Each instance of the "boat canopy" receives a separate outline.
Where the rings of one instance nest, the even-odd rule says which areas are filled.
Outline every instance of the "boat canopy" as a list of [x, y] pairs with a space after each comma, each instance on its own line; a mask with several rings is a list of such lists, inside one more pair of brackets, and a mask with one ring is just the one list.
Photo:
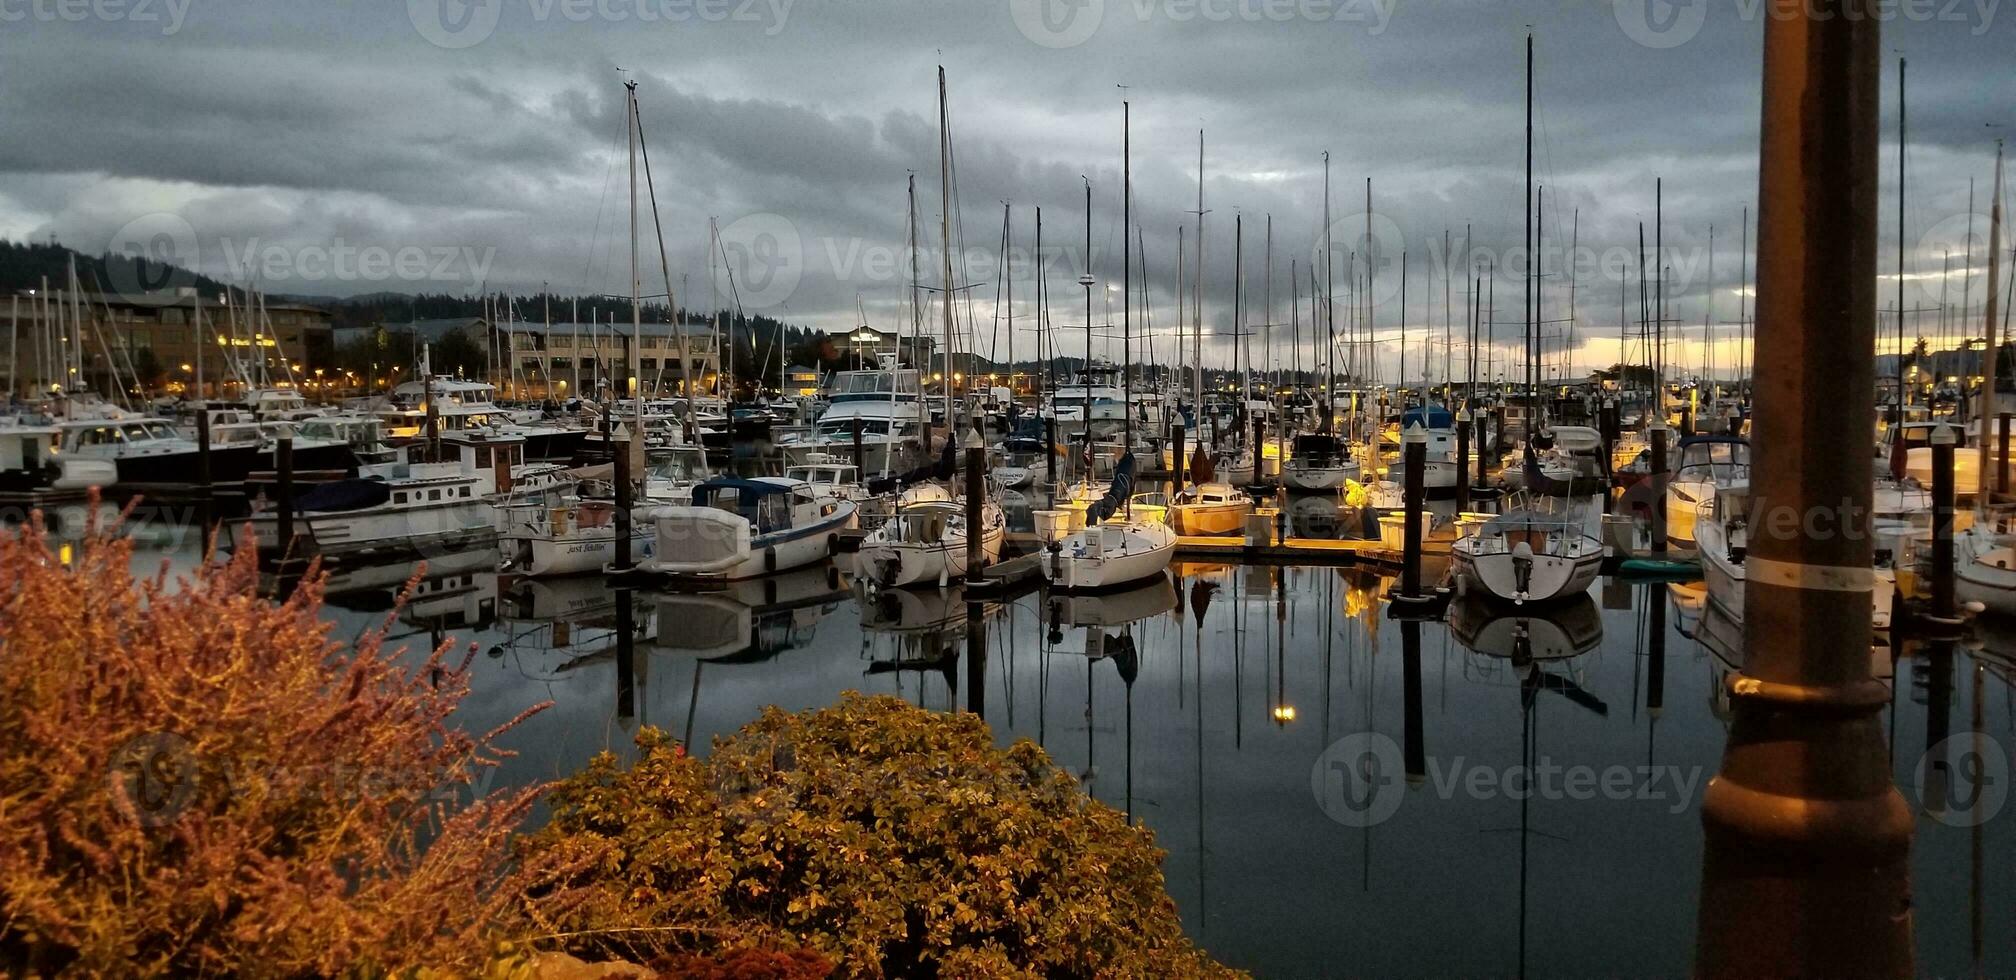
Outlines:
[[1441, 429], [1452, 428], [1454, 424], [1454, 416], [1445, 408], [1438, 405], [1409, 407], [1402, 415], [1401, 425], [1403, 429], [1417, 424], [1429, 429]]
[[302, 494], [295, 502], [297, 509], [304, 512], [342, 512], [359, 510], [384, 504], [391, 498], [391, 489], [385, 482], [371, 479], [345, 479], [320, 484]]

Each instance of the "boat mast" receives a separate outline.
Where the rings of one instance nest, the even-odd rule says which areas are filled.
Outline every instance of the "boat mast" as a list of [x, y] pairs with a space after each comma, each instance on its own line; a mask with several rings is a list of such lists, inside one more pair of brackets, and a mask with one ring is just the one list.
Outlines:
[[[918, 371], [919, 390], [917, 396], [919, 430], [925, 457], [931, 458], [931, 435], [927, 400], [924, 395], [924, 380], [928, 374], [929, 359], [925, 357], [923, 365], [918, 365], [918, 353], [923, 347], [921, 289], [921, 276], [919, 266], [919, 244], [916, 215], [915, 172], [908, 177], [909, 241], [909, 253], [911, 268], [911, 348], [913, 369]], [[897, 359], [900, 369], [902, 332], [899, 325]], [[896, 385], [901, 371], [892, 374], [892, 386]]]
[[1334, 263], [1332, 257], [1330, 206], [1330, 154], [1326, 149], [1322, 155], [1324, 171], [1323, 197], [1324, 247], [1324, 294], [1323, 303], [1325, 326], [1324, 388], [1319, 403], [1323, 416], [1319, 421], [1319, 431], [1324, 434], [1332, 433], [1335, 412], [1332, 404], [1335, 388]]
[[1204, 206], [1204, 133], [1200, 128], [1198, 142], [1198, 170], [1196, 215], [1198, 228], [1196, 254], [1193, 267], [1192, 282], [1193, 351], [1192, 366], [1193, 409], [1198, 413], [1197, 423], [1201, 434], [1204, 410], [1203, 399], [1202, 316], [1205, 251], [1204, 216], [1207, 212]]
[[1084, 402], [1082, 416], [1088, 483], [1092, 444], [1091, 434], [1093, 333], [1092, 318], [1092, 287], [1095, 281], [1091, 272], [1091, 246], [1092, 202], [1089, 178], [1082, 178], [1084, 182], [1085, 212], [1084, 254], [1085, 265], [1079, 281], [1084, 291], [1084, 302], [1086, 353], [1081, 369], [1084, 392]]
[[[952, 441], [956, 423], [953, 417], [954, 370], [953, 366], [954, 330], [950, 224], [951, 220], [949, 119], [944, 68], [941, 64], [938, 68], [941, 173], [941, 276], [943, 288], [943, 329], [944, 333], [943, 384], [944, 414], [948, 442]], [[929, 449], [929, 434], [927, 430], [925, 447]]]
[[1899, 59], [1898, 91], [1899, 105], [1898, 125], [1899, 141], [1898, 149], [1897, 240], [1897, 264], [1896, 301], [1898, 357], [1895, 363], [1896, 379], [1896, 400], [1891, 415], [1893, 425], [1901, 423], [1907, 394], [1904, 377], [1904, 361], [1906, 353], [1904, 324], [1906, 307], [1904, 301], [1905, 277], [1905, 182], [1906, 112], [1905, 89], [1906, 59], [1900, 54]]
[[[1991, 194], [1990, 230], [1988, 248], [1988, 287], [1985, 305], [1984, 334], [1986, 341], [1983, 406], [1980, 417], [1983, 421], [1982, 436], [1984, 443], [1987, 435], [1987, 421], [1997, 415], [1997, 377], [2000, 340], [1996, 328], [2000, 249], [2003, 214], [2002, 208], [2003, 142], [1998, 138]], [[1984, 491], [1976, 494], [1977, 515], [1985, 515], [1989, 493], [1985, 491], [1988, 467], [1980, 468]]]
[[1233, 414], [1236, 432], [1243, 440], [1244, 432], [1244, 416], [1250, 397], [1247, 375], [1242, 368], [1242, 351], [1245, 333], [1243, 319], [1243, 214], [1235, 212], [1235, 275], [1234, 279], [1233, 372], [1241, 381], [1240, 397]]
[[1204, 213], [1204, 129], [1198, 129], [1198, 211], [1198, 267], [1191, 274], [1191, 288], [1195, 290], [1189, 299], [1189, 316], [1191, 320], [1191, 348], [1189, 352], [1189, 389], [1194, 412], [1198, 414], [1198, 432], [1204, 432], [1204, 329]]
[[632, 337], [625, 369], [635, 387], [634, 399], [637, 429], [631, 437], [641, 445], [643, 420], [643, 391], [640, 378], [641, 330], [641, 279], [637, 241], [637, 141], [639, 120], [636, 102], [636, 81], [629, 80], [625, 82], [627, 107], [630, 117], [628, 128], [629, 146], [629, 230]]
[[1526, 42], [1525, 204], [1525, 253], [1529, 259], [1525, 285], [1524, 311], [1526, 319], [1527, 391], [1525, 418], [1527, 456], [1531, 459], [1531, 440], [1537, 430], [1535, 407], [1533, 371], [1534, 313], [1534, 277], [1532, 268], [1534, 203], [1532, 168], [1533, 38], [1529, 31]]
[[1121, 241], [1123, 261], [1123, 327], [1122, 402], [1123, 426], [1122, 454], [1132, 453], [1132, 422], [1134, 410], [1131, 399], [1132, 360], [1131, 355], [1131, 265], [1132, 251], [1129, 246], [1131, 231], [1131, 108], [1128, 101], [1123, 100], [1123, 181], [1122, 192], [1123, 214]]

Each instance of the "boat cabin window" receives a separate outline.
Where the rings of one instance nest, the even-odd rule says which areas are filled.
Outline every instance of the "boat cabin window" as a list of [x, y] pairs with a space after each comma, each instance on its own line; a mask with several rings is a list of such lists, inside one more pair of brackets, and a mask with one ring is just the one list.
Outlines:
[[488, 470], [492, 465], [492, 458], [490, 446], [476, 446], [474, 464], [478, 470]]
[[759, 533], [763, 533], [791, 528], [792, 524], [791, 517], [791, 507], [794, 495], [773, 493], [761, 496], [757, 502], [756, 526]]
[[402, 491], [394, 493], [394, 504], [403, 504], [407, 503], [407, 493]]

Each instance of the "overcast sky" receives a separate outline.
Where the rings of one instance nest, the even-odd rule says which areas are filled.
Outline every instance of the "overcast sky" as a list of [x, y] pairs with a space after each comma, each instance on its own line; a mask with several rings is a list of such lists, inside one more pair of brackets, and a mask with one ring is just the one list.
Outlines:
[[[1247, 323], [1278, 323], [1273, 359], [1289, 360], [1290, 262], [1295, 262], [1308, 361], [1310, 266], [1323, 238], [1323, 153], [1330, 153], [1335, 292], [1347, 304], [1347, 252], [1364, 247], [1366, 178], [1373, 180], [1374, 298], [1384, 374], [1398, 368], [1400, 249], [1407, 251], [1410, 377], [1419, 377], [1424, 334], [1444, 323], [1443, 234], [1511, 272], [1495, 282], [1499, 341], [1520, 332], [1523, 38], [1531, 25], [1538, 53], [1535, 181], [1545, 186], [1545, 319], [1565, 318], [1574, 283], [1579, 368], [1618, 359], [1619, 264], [1634, 265], [1639, 221], [1652, 236], [1654, 177], [1663, 177], [1670, 311], [1691, 341], [1671, 356], [1698, 365], [1707, 300], [1719, 325], [1737, 319], [1743, 207], [1754, 206], [1760, 45], [1769, 0], [1398, 3], [1388, 0], [536, 0], [229, 3], [212, 0], [0, 0], [0, 237], [60, 241], [88, 252], [148, 248], [220, 278], [283, 293], [554, 291], [629, 292], [623, 78], [635, 77], [673, 285], [685, 306], [709, 303], [708, 219], [717, 219], [744, 308], [838, 331], [863, 320], [889, 330], [909, 321], [906, 179], [916, 173], [918, 234], [935, 250], [942, 210], [935, 65], [948, 73], [960, 290], [981, 353], [1008, 354], [997, 319], [1002, 202], [1012, 203], [1016, 356], [1033, 351], [1035, 213], [1039, 205], [1062, 353], [1083, 352], [1084, 176], [1092, 180], [1092, 272], [1119, 317], [1122, 98], [1131, 100], [1134, 198], [1158, 360], [1173, 361], [1179, 228], [1196, 260], [1197, 138], [1203, 130], [1206, 359], [1230, 359], [1236, 216], [1243, 216]], [[1895, 295], [1896, 53], [1910, 58], [1906, 306], [1982, 305], [1992, 140], [2016, 126], [2016, 15], [1993, 0], [1934, 0], [1891, 10], [1885, 38], [1882, 302]], [[664, 292], [647, 202], [641, 213], [644, 293]], [[1976, 178], [1972, 287], [1963, 258], [1970, 178]], [[1264, 231], [1271, 215], [1274, 313], [1265, 311]], [[1584, 251], [1571, 276], [1562, 269], [1571, 232]], [[1460, 324], [1465, 293], [1460, 264], [1450, 278]], [[1924, 312], [1912, 332], [1937, 335], [1938, 312]], [[921, 276], [934, 289], [943, 279], [933, 251]], [[1724, 373], [1737, 348], [1727, 339], [1715, 351]]]

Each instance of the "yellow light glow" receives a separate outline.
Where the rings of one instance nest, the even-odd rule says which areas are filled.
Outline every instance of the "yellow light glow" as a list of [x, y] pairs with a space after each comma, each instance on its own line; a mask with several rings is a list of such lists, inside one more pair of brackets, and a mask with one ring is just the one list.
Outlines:
[[1296, 717], [1296, 709], [1291, 705], [1282, 704], [1273, 708], [1272, 715], [1277, 722], [1293, 722]]

